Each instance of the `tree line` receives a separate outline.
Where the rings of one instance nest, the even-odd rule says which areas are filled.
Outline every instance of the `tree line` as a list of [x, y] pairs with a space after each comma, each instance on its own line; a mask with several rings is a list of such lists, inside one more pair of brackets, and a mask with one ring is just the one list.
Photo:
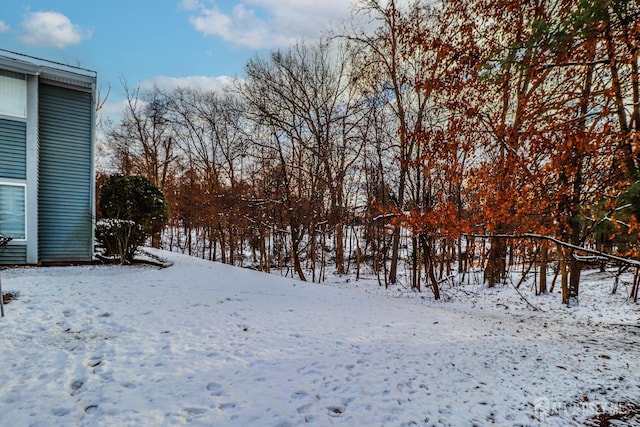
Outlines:
[[[418, 291], [426, 286], [439, 298], [439, 284], [453, 272], [481, 268], [489, 287], [505, 280], [510, 264], [518, 260], [540, 266], [540, 292], [547, 292], [546, 271], [553, 265], [567, 303], [578, 297], [583, 247], [634, 258], [640, 212], [640, 81], [639, 64], [640, 4], [638, 0], [467, 1], [411, 2], [364, 0], [358, 3], [351, 20], [318, 42], [299, 43], [247, 61], [242, 78], [224, 91], [177, 89], [127, 90], [127, 108], [121, 121], [106, 124], [105, 140], [118, 173], [143, 175], [164, 191], [173, 216], [164, 243], [194, 255], [269, 271], [276, 268], [302, 280], [323, 281], [329, 266], [339, 275], [369, 269], [376, 274], [381, 285], [396, 284], [404, 264], [407, 282]], [[527, 234], [544, 235], [553, 239], [507, 238]]]

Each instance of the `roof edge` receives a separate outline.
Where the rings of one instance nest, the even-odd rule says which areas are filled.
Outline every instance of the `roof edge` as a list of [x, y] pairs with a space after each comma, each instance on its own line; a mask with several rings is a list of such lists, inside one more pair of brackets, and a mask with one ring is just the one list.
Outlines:
[[33, 75], [40, 75], [44, 78], [51, 80], [82, 87], [89, 88], [97, 83], [97, 72], [92, 70], [65, 64], [15, 52], [6, 50], [0, 48], [0, 67], [16, 72]]

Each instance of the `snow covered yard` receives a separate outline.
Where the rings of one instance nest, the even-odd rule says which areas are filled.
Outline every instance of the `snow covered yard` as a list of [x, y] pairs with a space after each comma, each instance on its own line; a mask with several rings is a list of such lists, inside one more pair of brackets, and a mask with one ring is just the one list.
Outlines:
[[596, 273], [586, 277], [580, 308], [563, 309], [557, 296], [528, 297], [544, 311], [533, 311], [507, 288], [487, 290], [478, 285], [471, 297], [454, 288], [446, 290], [453, 302], [433, 302], [419, 294], [382, 291], [371, 281], [326, 286], [290, 280], [164, 252], [175, 264], [169, 268], [101, 266], [2, 270], [3, 291], [20, 293], [6, 308], [7, 317], [0, 319], [0, 421], [6, 426], [174, 426], [257, 426], [332, 425], [355, 426], [467, 425], [599, 425], [600, 419], [640, 425], [640, 394], [639, 307], [624, 301], [624, 288], [616, 298], [607, 296], [610, 285]]

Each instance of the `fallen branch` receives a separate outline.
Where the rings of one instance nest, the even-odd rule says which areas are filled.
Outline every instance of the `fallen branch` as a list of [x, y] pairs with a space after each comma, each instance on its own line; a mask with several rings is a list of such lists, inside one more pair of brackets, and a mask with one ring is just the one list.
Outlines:
[[511, 279], [509, 277], [509, 281], [511, 285], [518, 294], [523, 301], [528, 305], [535, 311], [542, 311], [540, 308], [534, 305], [519, 291], [518, 287], [516, 287]]
[[607, 259], [638, 268], [640, 268], [640, 260], [621, 257], [592, 249], [587, 248], [571, 244], [549, 236], [531, 233], [525, 233], [520, 235], [498, 234], [493, 235], [477, 234], [464, 234], [468, 237], [487, 238], [518, 239], [533, 239], [550, 241], [567, 248], [579, 251], [596, 256], [602, 259]]

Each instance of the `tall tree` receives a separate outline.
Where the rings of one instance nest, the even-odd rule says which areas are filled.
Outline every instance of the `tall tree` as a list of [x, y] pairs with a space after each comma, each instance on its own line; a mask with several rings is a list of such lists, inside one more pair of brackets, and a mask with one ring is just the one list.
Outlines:
[[[278, 154], [287, 204], [292, 212], [299, 211], [307, 198], [310, 212], [291, 217], [291, 229], [293, 242], [297, 247], [301, 238], [302, 215], [319, 223], [318, 213], [322, 210], [322, 199], [326, 193], [329, 202], [328, 219], [334, 230], [336, 270], [340, 274], [344, 274], [344, 222], [346, 214], [345, 184], [348, 171], [359, 156], [362, 144], [356, 137], [363, 107], [354, 96], [345, 52], [339, 48], [322, 41], [310, 46], [300, 43], [284, 52], [272, 52], [268, 62], [257, 58], [247, 64], [248, 83], [240, 89], [253, 112], [256, 122], [271, 127], [271, 146]], [[304, 195], [299, 192], [308, 185], [308, 192]], [[303, 277], [302, 270], [296, 267], [299, 277]], [[313, 226], [309, 230], [312, 238], [315, 232]], [[299, 250], [294, 249], [294, 258]]]
[[126, 104], [123, 117], [119, 123], [106, 123], [106, 142], [115, 153], [119, 171], [125, 174], [137, 174], [145, 177], [153, 183], [163, 189], [171, 170], [176, 160], [176, 150], [175, 143], [167, 116], [169, 112], [169, 99], [157, 88], [142, 93], [139, 87], [132, 91], [125, 84]]
[[[396, 202], [396, 212], [402, 212], [406, 207], [407, 199], [411, 198], [408, 186], [411, 164], [418, 154], [419, 139], [421, 135], [430, 103], [430, 93], [419, 83], [429, 71], [426, 67], [432, 65], [423, 61], [423, 51], [406, 44], [413, 39], [405, 34], [409, 29], [415, 34], [425, 30], [432, 9], [423, 2], [413, 2], [407, 7], [403, 7], [395, 0], [384, 1], [376, 0], [366, 0], [361, 3], [358, 12], [369, 19], [376, 28], [373, 32], [355, 29], [352, 34], [345, 36], [353, 43], [360, 46], [358, 61], [363, 74], [358, 81], [374, 102], [385, 105], [393, 118], [397, 129], [393, 143], [396, 155], [398, 176], [392, 199]], [[391, 260], [389, 272], [389, 283], [396, 283], [398, 274], [398, 263], [400, 251], [401, 222], [397, 220], [393, 234]]]

